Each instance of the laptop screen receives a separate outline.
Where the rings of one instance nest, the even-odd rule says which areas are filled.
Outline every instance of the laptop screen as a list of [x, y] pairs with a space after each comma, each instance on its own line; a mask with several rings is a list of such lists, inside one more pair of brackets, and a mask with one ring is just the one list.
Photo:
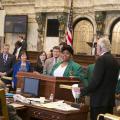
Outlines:
[[29, 94], [33, 96], [39, 96], [39, 86], [40, 80], [32, 78], [24, 78], [24, 84], [23, 93], [25, 93]]

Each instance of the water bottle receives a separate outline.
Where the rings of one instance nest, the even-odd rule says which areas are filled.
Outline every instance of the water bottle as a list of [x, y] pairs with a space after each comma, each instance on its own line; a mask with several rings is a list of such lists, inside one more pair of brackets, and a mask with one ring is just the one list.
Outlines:
[[54, 96], [51, 92], [49, 99], [52, 103], [54, 99]]

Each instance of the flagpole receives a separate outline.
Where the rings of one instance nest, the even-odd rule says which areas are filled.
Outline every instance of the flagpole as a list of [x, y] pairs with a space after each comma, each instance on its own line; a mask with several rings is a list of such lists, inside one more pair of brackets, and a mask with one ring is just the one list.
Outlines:
[[71, 32], [72, 38], [72, 46], [73, 44], [73, 0], [71, 0], [71, 6], [70, 11], [72, 14], [71, 18], [72, 30], [72, 34]]
[[[71, 5], [70, 12], [73, 12], [73, 0], [71, 0]], [[73, 15], [72, 17], [72, 24], [73, 22]]]

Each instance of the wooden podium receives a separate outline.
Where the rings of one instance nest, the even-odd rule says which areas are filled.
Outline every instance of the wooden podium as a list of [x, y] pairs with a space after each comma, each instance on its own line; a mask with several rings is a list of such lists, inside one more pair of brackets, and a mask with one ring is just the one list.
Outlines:
[[56, 99], [60, 99], [68, 101], [74, 101], [74, 99], [72, 95], [72, 91], [70, 90], [65, 89], [61, 88], [60, 89], [60, 85], [65, 85], [80, 84], [81, 87], [83, 85], [81, 84], [79, 79], [73, 78], [57, 77], [48, 76], [41, 74], [39, 75], [34, 73], [26, 72], [18, 72], [17, 77], [18, 81], [17, 82], [17, 88], [22, 88], [23, 90], [24, 80], [25, 76], [27, 78], [32, 78], [40, 80], [40, 85], [39, 96], [43, 96], [47, 98], [49, 98], [50, 94], [52, 93], [54, 94], [54, 98]]

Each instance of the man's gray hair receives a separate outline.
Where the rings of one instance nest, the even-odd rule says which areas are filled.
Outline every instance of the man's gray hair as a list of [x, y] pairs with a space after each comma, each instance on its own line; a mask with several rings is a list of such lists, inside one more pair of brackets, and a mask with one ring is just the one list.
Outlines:
[[111, 51], [111, 46], [110, 41], [107, 37], [103, 37], [99, 39], [97, 44], [99, 45], [104, 52], [108, 52]]

